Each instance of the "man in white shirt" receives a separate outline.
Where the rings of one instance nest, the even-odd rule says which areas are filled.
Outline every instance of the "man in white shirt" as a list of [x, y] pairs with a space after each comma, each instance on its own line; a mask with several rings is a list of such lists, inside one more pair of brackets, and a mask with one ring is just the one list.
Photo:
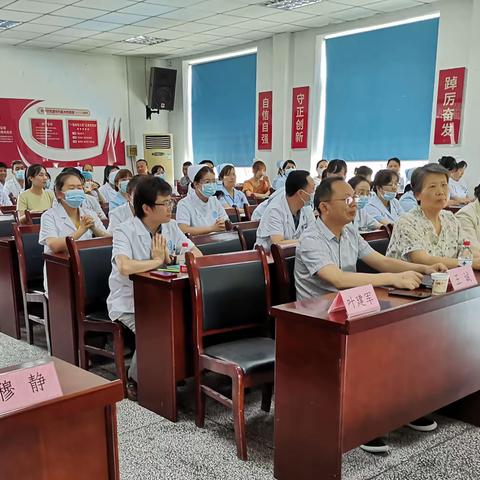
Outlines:
[[[128, 276], [159, 268], [172, 263], [174, 257], [184, 243], [188, 245], [188, 249], [196, 256], [201, 256], [201, 252], [196, 247], [182, 232], [175, 221], [171, 219], [173, 202], [171, 198], [172, 188], [166, 181], [157, 177], [146, 176], [139, 181], [135, 190], [134, 203], [134, 210], [135, 216], [123, 223], [121, 228], [116, 228], [113, 233], [112, 270], [109, 280], [110, 294], [107, 300], [109, 315], [112, 321], [119, 321], [135, 333], [135, 321], [133, 284]], [[137, 371], [136, 366], [136, 354], [134, 354], [128, 374], [127, 393], [132, 400], [136, 398]]]
[[20, 193], [24, 191], [25, 185], [25, 172], [26, 168], [22, 161], [17, 160], [12, 163], [12, 169], [13, 177], [6, 181], [4, 188], [5, 192], [10, 198], [13, 197], [16, 199], [19, 197]]
[[275, 198], [270, 201], [263, 214], [258, 227], [256, 245], [262, 246], [266, 251], [270, 251], [270, 247], [274, 243], [284, 244], [289, 243], [296, 243], [301, 234], [310, 224], [314, 223], [315, 219], [312, 206], [315, 187], [314, 181], [308, 172], [303, 170], [294, 170], [288, 176], [286, 180], [284, 193], [280, 194]]

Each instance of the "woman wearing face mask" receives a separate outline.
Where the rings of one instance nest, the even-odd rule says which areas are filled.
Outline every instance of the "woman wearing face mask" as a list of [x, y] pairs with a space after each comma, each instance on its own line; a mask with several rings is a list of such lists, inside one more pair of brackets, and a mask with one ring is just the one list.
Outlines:
[[133, 199], [136, 188], [141, 179], [148, 178], [148, 176], [136, 175], [128, 182], [127, 191], [128, 202], [114, 209], [113, 211], [109, 212], [109, 216], [108, 231], [113, 234], [114, 229], [124, 222], [133, 218], [134, 214]]
[[266, 166], [263, 161], [258, 160], [253, 163], [252, 168], [253, 174], [254, 176], [250, 179], [244, 182], [243, 187], [243, 191], [247, 197], [252, 197], [256, 199], [264, 199], [269, 197], [271, 185], [269, 180], [266, 174]]
[[316, 168], [317, 176], [313, 178], [316, 186], [318, 186], [322, 180], [323, 174], [326, 169], [328, 165], [328, 161], [324, 159], [322, 159], [317, 163]]
[[[80, 176], [69, 172], [61, 172], [55, 180], [55, 194], [57, 201], [54, 205], [42, 215], [40, 227], [39, 242], [44, 248], [44, 253], [61, 253], [67, 251], [65, 237], [70, 236], [77, 240], [85, 240], [94, 237], [109, 236], [100, 219], [94, 211], [81, 207], [85, 197]], [[45, 283], [46, 291], [46, 276], [44, 273]]]
[[24, 215], [26, 210], [33, 212], [43, 212], [51, 208], [54, 200], [54, 193], [49, 190], [44, 190], [48, 179], [46, 170], [40, 163], [29, 166], [26, 174], [25, 191], [20, 194], [17, 203], [17, 210], [22, 223], [25, 219]]
[[404, 212], [399, 202], [396, 198], [398, 187], [398, 175], [392, 170], [385, 169], [377, 172], [374, 179], [373, 188], [375, 195], [371, 198], [369, 203], [366, 208], [368, 213], [378, 222], [383, 225], [394, 224]]
[[160, 178], [165, 179], [165, 170], [163, 166], [161, 165], [156, 165], [152, 167], [151, 174]]
[[322, 175], [323, 178], [336, 177], [340, 177], [346, 180], [347, 172], [347, 165], [345, 161], [340, 159], [334, 159], [329, 162], [327, 167]]
[[214, 195], [217, 189], [214, 170], [209, 167], [200, 165], [195, 165], [188, 168], [188, 175], [193, 181], [186, 197], [179, 201], [177, 206], [176, 219], [178, 225], [183, 232], [194, 235], [225, 231], [225, 221], [229, 219], [219, 200]]
[[85, 181], [84, 186], [84, 190], [86, 194], [95, 198], [100, 203], [108, 203], [100, 192], [100, 185], [95, 181], [93, 176], [93, 172], [91, 165], [86, 164], [80, 173], [81, 173]]
[[358, 197], [357, 204], [357, 212], [353, 224], [360, 231], [366, 231], [379, 229], [382, 225], [378, 222], [367, 212], [366, 208], [370, 200], [371, 193], [370, 184], [363, 176], [356, 176], [347, 181], [354, 190], [355, 195]]
[[230, 164], [222, 164], [218, 166], [219, 172], [219, 184], [217, 187], [217, 194], [219, 194], [218, 198], [223, 207], [227, 208], [235, 206], [242, 212], [245, 204], [248, 204], [248, 200], [243, 192], [235, 188], [236, 182], [236, 174], [234, 166]]
[[296, 163], [292, 160], [287, 160], [281, 164], [276, 178], [273, 181], [272, 186], [274, 190], [278, 190], [284, 188], [286, 179], [290, 172], [296, 169]]
[[130, 170], [126, 169], [122, 169], [117, 172], [115, 179], [115, 185], [116, 195], [110, 200], [109, 205], [109, 211], [112, 211], [116, 208], [128, 202], [129, 198], [127, 192], [128, 182], [133, 176]]
[[119, 170], [120, 167], [109, 165], [104, 168], [104, 181], [103, 185], [99, 189], [99, 191], [105, 200], [105, 203], [109, 203], [112, 198], [116, 196], [117, 192], [115, 189], [115, 177]]

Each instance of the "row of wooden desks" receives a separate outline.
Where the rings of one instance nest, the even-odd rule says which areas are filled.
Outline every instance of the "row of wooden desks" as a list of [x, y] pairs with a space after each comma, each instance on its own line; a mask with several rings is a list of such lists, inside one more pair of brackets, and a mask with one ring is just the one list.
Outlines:
[[480, 325], [478, 314], [480, 307], [480, 285], [469, 289], [416, 301], [407, 298], [389, 297], [385, 289], [377, 288], [376, 292], [381, 304], [381, 311], [361, 318], [347, 319], [345, 312], [327, 313], [335, 294], [274, 307], [273, 311], [276, 321], [275, 427], [275, 453], [274, 472], [277, 479], [311, 479], [316, 471], [321, 479], [340, 479], [342, 453], [398, 428], [415, 419], [447, 406], [446, 414], [480, 426]]

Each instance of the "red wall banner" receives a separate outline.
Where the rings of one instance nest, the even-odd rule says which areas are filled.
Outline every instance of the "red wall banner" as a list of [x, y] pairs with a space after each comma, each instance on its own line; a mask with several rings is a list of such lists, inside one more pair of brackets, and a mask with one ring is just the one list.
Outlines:
[[291, 149], [300, 149], [307, 148], [308, 140], [308, 122], [309, 100], [309, 86], [304, 87], [299, 87], [293, 88], [292, 101], [292, 128]]
[[463, 102], [465, 76], [466, 68], [458, 68], [443, 70], [439, 71], [438, 93], [434, 137], [434, 145], [455, 145], [459, 143]]
[[272, 104], [273, 96], [272, 91], [267, 91], [265, 92], [259, 92], [258, 115], [258, 150], [272, 150]]
[[[10, 165], [15, 160], [21, 160], [26, 164], [40, 163], [48, 167], [78, 166], [88, 163], [98, 166], [111, 165], [125, 165], [125, 143], [121, 138], [121, 120], [115, 118], [106, 120], [91, 118], [90, 110], [45, 105], [44, 100], [0, 98], [0, 160]], [[65, 139], [68, 134], [68, 146]]]

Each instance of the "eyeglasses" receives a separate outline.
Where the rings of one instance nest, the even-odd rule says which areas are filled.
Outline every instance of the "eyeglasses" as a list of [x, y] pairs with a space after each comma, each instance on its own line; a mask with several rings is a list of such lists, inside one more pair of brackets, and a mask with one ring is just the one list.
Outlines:
[[326, 202], [338, 201], [342, 201], [346, 203], [346, 205], [350, 206], [354, 203], [357, 203], [359, 198], [357, 195], [353, 195], [355, 196], [349, 196], [345, 198], [337, 199], [331, 199], [328, 201]]
[[172, 200], [163, 202], [157, 203], [154, 204], [157, 206], [162, 206], [167, 208], [173, 208], [173, 207], [175, 204], [176, 203]]
[[386, 186], [385, 184], [383, 188], [385, 189], [385, 187], [388, 187], [393, 189], [396, 190], [398, 189], [398, 184], [387, 184]]

